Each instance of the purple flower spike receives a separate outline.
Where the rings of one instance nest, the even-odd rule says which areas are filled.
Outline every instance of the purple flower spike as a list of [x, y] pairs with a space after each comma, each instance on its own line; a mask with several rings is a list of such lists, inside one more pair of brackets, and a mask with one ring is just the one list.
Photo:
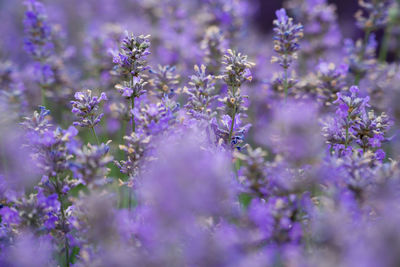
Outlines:
[[72, 111], [79, 119], [79, 121], [75, 121], [74, 124], [75, 125], [83, 127], [88, 127], [92, 128], [99, 123], [101, 118], [104, 114], [103, 113], [97, 114], [96, 111], [98, 110], [100, 102], [108, 100], [105, 92], [101, 93], [100, 98], [96, 97], [92, 97], [92, 93], [91, 90], [87, 90], [83, 92], [76, 92], [74, 96], [76, 100], [71, 101], [72, 107]]

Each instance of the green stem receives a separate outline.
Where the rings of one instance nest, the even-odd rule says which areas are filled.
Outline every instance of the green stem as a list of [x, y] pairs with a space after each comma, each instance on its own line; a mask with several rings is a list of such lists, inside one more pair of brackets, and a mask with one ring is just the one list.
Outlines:
[[[55, 186], [56, 192], [58, 196], [60, 204], [61, 217], [63, 228], [64, 231], [65, 227], [67, 221], [65, 213], [65, 205], [60, 188], [58, 187], [58, 183], [56, 180]], [[64, 232], [64, 240], [65, 252], [65, 256], [66, 266], [69, 267], [70, 267], [69, 252], [69, 246], [68, 239], [66, 235], [66, 232]]]
[[284, 93], [285, 95], [284, 100], [286, 104], [288, 93], [288, 70], [286, 67], [284, 70]]
[[134, 96], [131, 97], [131, 101], [132, 117], [132, 132], [135, 132], [135, 121], [133, 113], [133, 111], [135, 104], [134, 100]]
[[385, 31], [381, 47], [379, 55], [379, 61], [382, 63], [386, 61], [387, 57], [389, 41], [390, 41], [390, 34], [392, 27], [392, 25], [390, 24], [388, 24], [385, 30]]
[[[237, 108], [236, 106], [236, 102], [234, 102], [233, 113], [232, 117], [231, 118], [231, 123], [228, 139], [228, 143], [229, 141], [228, 145], [230, 145], [233, 132], [233, 131], [235, 120]], [[236, 88], [232, 87], [232, 95], [235, 96], [235, 89]]]
[[228, 139], [229, 145], [231, 142], [231, 140], [233, 132], [234, 125], [236, 114], [236, 106], [235, 104], [234, 111], [231, 123], [229, 135]]
[[98, 145], [100, 145], [100, 141], [99, 141], [98, 137], [94, 128], [94, 126], [91, 127], [93, 134], [94, 135]]
[[131, 210], [132, 198], [132, 187], [131, 189], [128, 185], [128, 191], [129, 189], [128, 194], [128, 209]]
[[346, 126], [345, 141], [345, 149], [347, 149], [348, 145], [349, 128], [349, 125], [350, 115], [347, 116]]
[[39, 86], [41, 87], [41, 98], [42, 106], [45, 106], [43, 107], [48, 108], [47, 105], [46, 97], [45, 92], [45, 88], [43, 86]]
[[[368, 42], [371, 32], [371, 30], [366, 30], [364, 40], [362, 45], [362, 49], [359, 58], [360, 63], [364, 58], [365, 52]], [[355, 85], [359, 85], [361, 78], [361, 74], [362, 73], [358, 72], [355, 77], [355, 81], [354, 83]]]

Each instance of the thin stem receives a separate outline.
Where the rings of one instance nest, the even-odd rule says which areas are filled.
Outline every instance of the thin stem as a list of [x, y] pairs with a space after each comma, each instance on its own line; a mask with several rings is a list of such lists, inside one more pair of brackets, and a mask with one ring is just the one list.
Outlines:
[[132, 188], [128, 186], [128, 191], [129, 189], [128, 194], [128, 209], [131, 210], [132, 198]]
[[94, 135], [98, 145], [100, 145], [100, 142], [96, 133], [94, 126], [91, 127], [93, 134]]
[[[233, 131], [235, 120], [237, 110], [236, 103], [235, 101], [234, 103], [233, 114], [231, 118], [231, 124], [229, 134], [228, 140], [229, 144], [231, 143], [231, 139], [232, 137]], [[235, 96], [235, 87], [232, 87], [232, 95]]]
[[[372, 31], [368, 29], [367, 31], [366, 29], [364, 41], [362, 45], [362, 49], [359, 58], [360, 63], [364, 58], [365, 52], [368, 42], [371, 32]], [[354, 83], [355, 85], [359, 85], [361, 78], [361, 74], [362, 73], [358, 72], [355, 77], [355, 81]]]
[[286, 104], [288, 93], [288, 69], [286, 68], [284, 68], [284, 90], [285, 96], [284, 100]]
[[64, 238], [65, 254], [66, 266], [69, 267], [70, 267], [69, 254], [69, 246], [68, 239], [66, 233], [67, 233], [65, 229], [66, 229], [66, 223], [67, 221], [65, 213], [65, 206], [61, 191], [58, 185], [58, 182], [55, 182], [55, 186], [56, 192], [58, 196], [60, 204], [61, 217], [64, 233]]
[[385, 31], [381, 47], [379, 55], [379, 61], [382, 63], [386, 61], [387, 57], [389, 41], [390, 41], [390, 33], [392, 28], [392, 24], [388, 24], [385, 30]]
[[347, 116], [346, 126], [345, 141], [345, 149], [347, 149], [348, 145], [349, 128], [349, 125], [350, 115]]
[[131, 99], [131, 105], [132, 113], [131, 111], [132, 115], [132, 132], [135, 132], [135, 121], [133, 111], [135, 104], [134, 100], [134, 96], [132, 96]]
[[231, 140], [233, 132], [234, 125], [236, 114], [236, 106], [235, 104], [234, 111], [231, 123], [229, 135], [228, 140], [229, 143], [231, 143]]
[[43, 105], [46, 109], [47, 107], [47, 103], [46, 99], [45, 90], [44, 86], [40, 86], [41, 88], [41, 97], [42, 107]]

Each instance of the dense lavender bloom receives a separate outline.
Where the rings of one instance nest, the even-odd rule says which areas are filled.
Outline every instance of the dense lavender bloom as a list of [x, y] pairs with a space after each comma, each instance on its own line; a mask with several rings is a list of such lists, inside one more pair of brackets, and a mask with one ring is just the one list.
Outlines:
[[[286, 0], [277, 12], [272, 31], [262, 35], [256, 25], [268, 22], [264, 8], [273, 4], [263, 0], [161, 0], [94, 0], [46, 1], [48, 17], [40, 0], [27, 0], [23, 26], [20, 20], [24, 12], [17, 1], [0, 1], [0, 35], [0, 88], [0, 266], [62, 266], [66, 267], [139, 266], [209, 266], [213, 267], [316, 266], [397, 266], [400, 245], [399, 224], [400, 169], [399, 164], [400, 81], [399, 68], [399, 2], [391, 0], [360, 0], [356, 21], [350, 22], [329, 0]], [[365, 31], [364, 40], [343, 40], [342, 36], [355, 36], [357, 27]], [[34, 112], [38, 86], [42, 91], [42, 106]], [[91, 90], [72, 93], [72, 88], [96, 88], [97, 96]], [[79, 132], [70, 124], [92, 129], [93, 135], [85, 131]], [[373, 33], [384, 29], [383, 38], [377, 42]], [[21, 49], [25, 50], [34, 62], [28, 63]], [[265, 64], [270, 57], [275, 64]], [[124, 36], [125, 29], [133, 33]], [[255, 20], [248, 15], [261, 16]]]
[[155, 135], [161, 133], [175, 123], [176, 119], [176, 113], [179, 109], [179, 104], [174, 101], [169, 99], [168, 97], [164, 97], [161, 101], [155, 104], [153, 103], [143, 105], [138, 111], [134, 111], [135, 117], [142, 130], [145, 134], [151, 134]]
[[276, 12], [277, 19], [274, 22], [274, 34], [274, 51], [280, 55], [277, 57], [273, 56], [271, 62], [278, 62], [284, 69], [288, 69], [292, 65], [293, 60], [297, 59], [297, 51], [299, 50], [299, 46], [298, 42], [303, 36], [303, 26], [300, 24], [294, 24], [293, 19], [287, 16], [285, 9], [281, 9]]
[[338, 99], [334, 102], [339, 105], [336, 112], [337, 117], [330, 122], [325, 128], [325, 136], [332, 149], [334, 149], [339, 156], [345, 154], [351, 154], [353, 149], [356, 149], [356, 146], [360, 147], [362, 152], [369, 150], [377, 151], [379, 153], [379, 157], [382, 157], [382, 151], [376, 149], [381, 147], [381, 143], [385, 140], [384, 136], [392, 124], [385, 112], [378, 116], [375, 115], [373, 111], [367, 111], [369, 99], [369, 97], [361, 98], [357, 96], [359, 89], [355, 86], [350, 88], [351, 95], [348, 96], [338, 93]]
[[35, 60], [40, 61], [46, 60], [52, 53], [54, 49], [54, 45], [52, 41], [51, 31], [51, 27], [48, 23], [47, 18], [43, 4], [34, 0], [30, 0], [25, 2], [27, 9], [24, 22], [26, 36], [25, 43], [25, 50], [35, 58]]
[[132, 35], [130, 36], [128, 35], [123, 39], [119, 53], [114, 58], [113, 62], [116, 64], [115, 69], [118, 74], [123, 78], [124, 82], [116, 86], [116, 87], [124, 97], [129, 98], [134, 98], [139, 96], [145, 92], [143, 87], [146, 83], [143, 79], [143, 73], [148, 67], [145, 60], [146, 56], [150, 54], [149, 49], [150, 45], [149, 38], [151, 36], [142, 36], [144, 35], [136, 36]]
[[211, 106], [212, 102], [219, 97], [215, 93], [215, 77], [211, 75], [206, 75], [206, 67], [203, 65], [199, 66], [195, 65], [194, 68], [195, 74], [190, 77], [189, 88], [184, 87], [184, 93], [188, 95], [188, 99], [187, 103], [185, 107], [191, 115], [195, 118], [204, 118], [206, 119], [215, 116], [215, 112], [212, 111]]
[[157, 70], [151, 69], [150, 71], [155, 77], [149, 81], [149, 85], [153, 88], [154, 92], [151, 92], [155, 94], [161, 99], [167, 95], [170, 99], [178, 92], [177, 87], [179, 83], [179, 75], [175, 74], [176, 67], [167, 65], [165, 66], [158, 65]]
[[1, 219], [2, 224], [19, 224], [20, 220], [18, 212], [13, 208], [7, 207], [3, 207], [0, 209], [0, 213]]
[[75, 121], [73, 124], [77, 126], [93, 128], [95, 126], [99, 123], [104, 114], [104, 113], [97, 114], [96, 111], [98, 110], [100, 102], [108, 100], [105, 92], [101, 93], [100, 97], [92, 96], [92, 90], [87, 90], [83, 92], [75, 92], [75, 100], [71, 101], [72, 109], [72, 113], [76, 114], [80, 121]]
[[72, 126], [65, 130], [58, 128], [54, 129], [46, 118], [50, 112], [42, 107], [40, 113], [35, 112], [32, 118], [27, 117], [23, 124], [27, 131], [28, 146], [31, 147], [33, 156], [38, 166], [42, 169], [44, 178], [54, 177], [68, 169], [67, 162], [71, 155], [69, 149], [70, 144], [73, 142], [73, 138], [77, 135], [78, 131]]
[[[43, 88], [52, 84], [55, 80], [55, 74], [51, 63], [50, 62], [50, 58], [54, 53], [54, 44], [52, 40], [51, 26], [47, 23], [47, 16], [45, 12], [43, 4], [34, 0], [28, 0], [26, 3], [28, 9], [25, 15], [26, 17], [24, 21], [25, 31], [26, 36], [25, 43], [25, 50], [35, 59], [34, 69], [36, 78], [40, 86]], [[44, 98], [44, 92], [42, 92]]]
[[135, 177], [140, 173], [140, 167], [144, 165], [146, 161], [150, 161], [151, 157], [150, 153], [151, 147], [151, 136], [147, 136], [140, 134], [133, 133], [129, 136], [124, 136], [124, 139], [127, 145], [120, 145], [119, 148], [126, 153], [127, 160], [115, 161], [115, 164], [119, 167], [121, 172], [128, 175], [131, 179]]
[[230, 88], [239, 89], [244, 82], [252, 80], [252, 75], [250, 70], [255, 64], [249, 61], [247, 56], [243, 55], [239, 52], [229, 49], [225, 55], [224, 54], [224, 59], [223, 63], [225, 67], [223, 78], [226, 83]]
[[[388, 20], [389, 7], [393, 4], [394, 0], [358, 0], [359, 4], [362, 9], [357, 12], [355, 16], [357, 20], [357, 26], [361, 27], [366, 32], [375, 30], [385, 26]], [[365, 12], [362, 11], [365, 10]]]
[[233, 147], [242, 143], [244, 137], [243, 135], [248, 129], [250, 125], [242, 126], [240, 116], [245, 117], [243, 112], [247, 109], [244, 105], [244, 98], [248, 97], [241, 94], [241, 87], [244, 82], [253, 80], [250, 69], [255, 64], [247, 60], [247, 56], [232, 50], [228, 50], [227, 54], [224, 57], [225, 61], [222, 63], [226, 65], [224, 73], [222, 77], [227, 85], [228, 87], [228, 96], [218, 100], [225, 105], [219, 109], [223, 110], [224, 114], [221, 118], [220, 124], [214, 120], [213, 121], [212, 125], [218, 141], [222, 140], [227, 145]]

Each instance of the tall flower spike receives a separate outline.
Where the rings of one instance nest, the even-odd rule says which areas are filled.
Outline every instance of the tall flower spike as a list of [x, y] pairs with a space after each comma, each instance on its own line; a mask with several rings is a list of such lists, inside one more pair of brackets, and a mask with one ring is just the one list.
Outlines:
[[55, 75], [50, 58], [54, 52], [54, 44], [52, 40], [52, 31], [50, 26], [47, 21], [47, 16], [45, 12], [43, 4], [34, 0], [30, 0], [26, 2], [27, 10], [25, 14], [24, 26], [25, 30], [25, 49], [33, 58], [37, 62], [34, 66], [36, 79], [41, 88], [42, 105], [46, 107], [46, 90], [55, 80]]
[[97, 114], [96, 110], [97, 111], [101, 102], [107, 100], [106, 93], [101, 93], [100, 97], [92, 96], [92, 90], [87, 90], [83, 92], [75, 92], [75, 100], [71, 102], [72, 108], [72, 112], [77, 116], [79, 120], [72, 123], [77, 126], [86, 127], [92, 128], [99, 123], [104, 114], [103, 113]]
[[190, 88], [184, 88], [184, 92], [188, 95], [188, 100], [185, 106], [189, 114], [196, 118], [202, 118], [206, 119], [214, 116], [215, 115], [210, 108], [211, 103], [218, 97], [215, 93], [215, 88], [214, 83], [215, 77], [211, 75], [206, 75], [206, 67], [203, 65], [199, 66], [195, 65], [194, 68], [195, 74], [191, 76], [189, 84]]
[[272, 64], [277, 61], [284, 70], [283, 84], [285, 95], [285, 100], [287, 97], [289, 88], [288, 75], [288, 70], [291, 65], [293, 61], [297, 59], [297, 52], [299, 49], [299, 41], [303, 36], [303, 26], [300, 24], [294, 24], [293, 19], [287, 16], [285, 9], [281, 9], [276, 12], [277, 19], [273, 21], [274, 26], [274, 49], [278, 56], [273, 56], [271, 60]]
[[[239, 140], [234, 139], [234, 132], [240, 132], [243, 134], [248, 128], [247, 126], [243, 127], [240, 125], [241, 121], [239, 118], [240, 113], [246, 110], [246, 108], [243, 104], [246, 97], [241, 95], [241, 87], [244, 82], [253, 80], [250, 68], [256, 64], [248, 61], [247, 56], [235, 51], [229, 49], [227, 53], [224, 57], [225, 70], [222, 76], [228, 87], [228, 96], [218, 100], [224, 104], [224, 112], [230, 118], [224, 117], [221, 122], [223, 126], [229, 121], [230, 123], [228, 138], [223, 138], [226, 144], [233, 145], [237, 144]], [[219, 133], [225, 129], [220, 129]]]
[[113, 61], [116, 65], [116, 69], [120, 75], [122, 75], [125, 79], [130, 78], [133, 76], [138, 77], [140, 73], [149, 68], [145, 59], [150, 53], [149, 48], [150, 46], [149, 35], [146, 36], [142, 35], [138, 36], [130, 35], [132, 36], [127, 35], [123, 40], [118, 55], [115, 56]]
[[51, 28], [47, 21], [47, 16], [45, 12], [43, 4], [34, 0], [30, 0], [25, 2], [27, 9], [24, 22], [26, 36], [25, 41], [25, 49], [36, 61], [41, 61], [49, 57], [54, 49], [54, 46], [51, 39]]
[[278, 62], [284, 69], [288, 69], [292, 65], [293, 60], [297, 59], [297, 52], [299, 49], [299, 41], [303, 36], [303, 26], [300, 24], [294, 24], [293, 19], [287, 16], [285, 9], [281, 9], [276, 12], [277, 19], [273, 21], [274, 27], [274, 51], [280, 55], [277, 57], [273, 56], [271, 62]]
[[[121, 77], [124, 81], [122, 83], [115, 86], [118, 91], [127, 99], [131, 99], [131, 108], [133, 111], [135, 104], [134, 99], [145, 93], [144, 86], [148, 83], [144, 80], [145, 76], [143, 72], [149, 68], [147, 65], [146, 58], [150, 53], [149, 48], [150, 46], [149, 35], [145, 36], [143, 35], [137, 36], [125, 34], [127, 35], [123, 40], [118, 55], [115, 56], [113, 61], [115, 64], [115, 70]], [[132, 131], [135, 132], [135, 120], [132, 111]]]

